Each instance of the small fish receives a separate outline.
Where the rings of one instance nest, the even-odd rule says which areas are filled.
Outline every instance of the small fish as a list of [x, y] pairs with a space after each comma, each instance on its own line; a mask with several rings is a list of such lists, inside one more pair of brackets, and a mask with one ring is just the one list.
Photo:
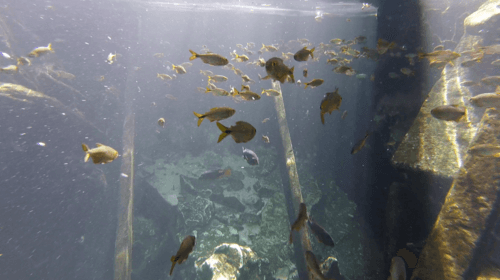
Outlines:
[[274, 80], [277, 80], [281, 82], [279, 83], [284, 83], [289, 76], [294, 84], [294, 81], [295, 83], [293, 72], [295, 67], [289, 68], [284, 64], [282, 59], [281, 58], [273, 57], [266, 62], [266, 66], [265, 66], [267, 74], [267, 76], [261, 79], [265, 80], [271, 78]]
[[249, 60], [248, 56], [244, 55], [239, 55], [235, 53], [235, 58], [232, 59], [238, 62], [244, 62]]
[[302, 49], [298, 51], [294, 54], [294, 59], [297, 61], [307, 61], [309, 58], [310, 55], [313, 60], [314, 58], [313, 53], [315, 49], [316, 48], [309, 49], [308, 51], [307, 46]]
[[262, 140], [266, 143], [270, 143], [270, 140], [268, 136], [262, 135]]
[[114, 149], [108, 146], [98, 143], [97, 142], [96, 147], [97, 148], [89, 149], [89, 148], [86, 144], [82, 144], [82, 148], [85, 153], [86, 151], [86, 154], [84, 160], [86, 163], [91, 157], [92, 159], [94, 164], [103, 164], [112, 162], [112, 161], [118, 157], [118, 152]]
[[400, 77], [397, 73], [393, 72], [389, 72], [388, 75], [390, 78], [395, 79]]
[[254, 81], [247, 75], [242, 75], [241, 77], [243, 81], [243, 83], [253, 83], [256, 81]]
[[400, 69], [401, 73], [402, 73], [407, 76], [413, 76], [415, 75], [415, 71], [412, 70], [408, 68], [402, 68]]
[[261, 122], [264, 123], [265, 123], [270, 120], [270, 118], [266, 118]]
[[193, 236], [189, 235], [184, 238], [184, 239], [181, 244], [180, 247], [175, 256], [172, 256], [171, 259], [172, 264], [169, 275], [172, 275], [173, 271], [174, 268], [176, 264], [181, 264], [187, 260], [189, 255], [193, 250], [195, 246], [196, 242], [196, 238]]
[[234, 90], [234, 94], [235, 96], [239, 96], [242, 98], [247, 101], [253, 101], [258, 100], [261, 98], [259, 94], [249, 91], [242, 91], [240, 92], [235, 89]]
[[259, 160], [258, 157], [254, 151], [247, 149], [246, 150], [243, 146], [242, 148], [243, 154], [244, 159], [246, 160], [248, 164], [253, 165], [257, 165], [259, 164]]
[[177, 98], [171, 94], [167, 94], [164, 96], [168, 99], [173, 100], [177, 100]]
[[481, 157], [500, 157], [500, 147], [499, 145], [489, 144], [481, 144], [473, 146], [469, 149], [469, 153]]
[[358, 79], [366, 79], [367, 75], [362, 73], [361, 74], [357, 74], [356, 77]]
[[404, 260], [400, 257], [393, 257], [391, 261], [390, 274], [390, 278], [389, 276], [388, 280], [406, 280], [406, 272]]
[[206, 171], [199, 176], [198, 180], [212, 180], [221, 179], [227, 177], [229, 177], [231, 174], [231, 169], [218, 169], [216, 170]]
[[494, 61], [491, 63], [491, 65], [496, 66], [500, 66], [500, 59], [498, 59]]
[[341, 119], [344, 120], [348, 114], [348, 112], [346, 109], [342, 114]]
[[327, 63], [329, 63], [333, 65], [337, 65], [335, 64], [339, 63], [339, 60], [335, 58], [331, 58], [333, 59], [327, 59]]
[[353, 155], [360, 151], [365, 145], [367, 140], [370, 135], [370, 132], [366, 132], [364, 138], [357, 142], [353, 147], [351, 151], [352, 156]]
[[115, 62], [116, 62], [117, 55], [115, 51], [114, 55], [113, 53], [109, 53], [107, 57], [106, 62], [111, 65], [112, 64]]
[[305, 90], [309, 85], [312, 89], [313, 88], [317, 87], [323, 84], [324, 80], [320, 79], [313, 79], [312, 81], [304, 83], [305, 85]]
[[308, 76], [308, 71], [306, 67], [304, 70], [303, 68], [303, 76], [306, 77]]
[[242, 85], [241, 87], [241, 91], [250, 91], [250, 86], [248, 85]]
[[262, 94], [267, 94], [267, 96], [279, 96], [280, 94], [280, 92], [276, 90], [272, 89], [262, 89], [261, 95]]
[[300, 203], [299, 207], [299, 211], [298, 216], [295, 222], [292, 224], [290, 232], [289, 241], [290, 245], [293, 241], [293, 232], [294, 230], [298, 232], [304, 227], [306, 222], [308, 218], [307, 211], [305, 203]]
[[101, 76], [96, 80], [100, 82], [101, 82], [105, 80], [105, 76]]
[[211, 76], [208, 76], [208, 80], [209, 82], [212, 81], [217, 83], [218, 82], [224, 82], [228, 80], [228, 78], [224, 76], [220, 75], [215, 75]]
[[461, 62], [460, 66], [461, 65], [463, 67], [469, 67], [474, 66], [477, 62], [477, 60], [473, 59], [469, 60], [468, 60]]
[[335, 39], [331, 39], [329, 42], [335, 45], [339, 45], [345, 42], [345, 41], [346, 40], [337, 38]]
[[231, 108], [227, 107], [214, 107], [207, 112], [203, 114], [198, 114], [200, 113], [193, 112], [194, 114], [198, 119], [198, 128], [206, 117], [210, 122], [223, 120], [228, 118], [235, 114], [235, 110]]
[[192, 66], [193, 64], [189, 62], [183, 62], [185, 63], [181, 63], [180, 66], [184, 67], [186, 69]]
[[31, 62], [28, 58], [24, 57], [18, 57], [17, 59], [17, 63], [18, 67], [20, 65], [24, 65], [28, 64], [28, 66], [31, 66]]
[[235, 74], [239, 76], [243, 76], [244, 74], [240, 69], [233, 67], [231, 69]]
[[187, 73], [186, 69], [182, 66], [181, 65], [175, 66], [177, 65], [172, 64], [172, 69], [178, 74], [183, 74]]
[[254, 137], [256, 133], [256, 129], [250, 124], [246, 122], [242, 121], [238, 121], [235, 125], [228, 128], [218, 122], [217, 123], [218, 128], [220, 129], [222, 133], [220, 135], [217, 143], [221, 142], [227, 135], [231, 135], [233, 139], [236, 143], [245, 143], [249, 141]]
[[157, 77], [161, 79], [162, 80], [166, 81], [169, 80], [173, 80], [173, 76], [172, 78], [171, 76], [167, 74], [163, 74], [157, 73]]
[[163, 128], [165, 124], [165, 119], [164, 118], [160, 118], [157, 122], [159, 126], [161, 126]]
[[13, 74], [18, 72], [18, 67], [15, 65], [9, 65], [9, 66], [1, 68], [0, 67], [0, 72], [3, 72], [9, 74]]
[[164, 56], [164, 54], [162, 53], [155, 53], [153, 56], [157, 58], [163, 58]]
[[339, 110], [342, 101], [342, 97], [338, 94], [338, 88], [336, 88], [334, 92], [330, 92], [326, 94], [321, 103], [320, 107], [321, 113], [320, 111], [321, 121], [323, 125], [325, 123], [324, 116], [327, 113], [331, 114], [334, 110]]
[[199, 58], [205, 63], [214, 66], [221, 66], [226, 65], [230, 62], [226, 58], [220, 55], [211, 53], [209, 54], [198, 54], [191, 50], [188, 51], [190, 51], [192, 55], [189, 59], [189, 60], [193, 60], [197, 58]]
[[445, 63], [451, 62], [462, 55], [459, 54], [450, 50], [438, 50], [430, 53], [418, 52], [417, 57], [418, 55], [419, 61], [423, 59], [424, 58], [428, 58], [431, 63], [434, 62], [447, 62]]
[[334, 247], [334, 242], [332, 238], [325, 229], [318, 224], [310, 217], [307, 221], [308, 224], [311, 230], [318, 240], [318, 242], [322, 243], [327, 246]]
[[43, 54], [49, 53], [49, 52], [53, 53], [55, 52], [52, 47], [52, 45], [50, 42], [47, 47], [38, 47], [32, 50], [28, 55], [30, 57], [38, 57]]
[[261, 50], [265, 50], [270, 52], [274, 52], [278, 50], [278, 48], [272, 45], [268, 45], [262, 44], [262, 46]]
[[226, 96], [231, 95], [226, 90], [219, 88], [213, 88], [207, 87], [205, 93], [212, 92], [213, 95], [216, 96]]
[[394, 42], [389, 42], [385, 40], [380, 38], [377, 42], [377, 46], [376, 47], [379, 54], [381, 55], [385, 53], [389, 50], [391, 50], [397, 47], [396, 43]]
[[345, 75], [351, 76], [356, 74], [355, 70], [351, 67], [343, 65], [341, 66], [336, 67], [332, 70], [336, 73], [343, 74], [347, 74]]
[[[358, 44], [361, 44], [366, 42], [367, 38], [364, 36], [359, 36], [355, 38], [354, 37], [354, 41]], [[365, 2], [364, 4], [366, 4]]]
[[451, 121], [459, 122], [465, 115], [466, 117], [467, 112], [466, 108], [461, 106], [455, 105], [443, 105], [435, 108], [431, 110], [431, 115], [435, 118], [440, 120]]
[[469, 100], [474, 106], [481, 107], [491, 107], [500, 108], [500, 93], [483, 93], [470, 98]]
[[202, 74], [208, 77], [208, 76], [212, 76], [213, 74], [213, 72], [209, 70], [200, 70], [200, 74]]
[[497, 86], [500, 85], [500, 76], [490, 76], [481, 79], [481, 82], [487, 85], [493, 86]]

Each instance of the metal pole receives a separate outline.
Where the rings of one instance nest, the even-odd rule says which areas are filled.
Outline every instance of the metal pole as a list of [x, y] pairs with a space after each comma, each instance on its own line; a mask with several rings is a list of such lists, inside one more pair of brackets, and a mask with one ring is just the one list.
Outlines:
[[[286, 113], [279, 81], [275, 81], [273, 84], [273, 89], [281, 93], [279, 96], [274, 97], [274, 101], [277, 114], [280, 133], [284, 150], [285, 161], [288, 174], [288, 180], [283, 180], [284, 182], [289, 181], [290, 191], [292, 198], [293, 206], [295, 214], [290, 220], [295, 220], [299, 211], [299, 204], [303, 202], [297, 170], [293, 149], [290, 135], [286, 118]], [[312, 251], [308, 230], [305, 228], [300, 231], [300, 243], [303, 254], [306, 251]], [[311, 277], [308, 273], [308, 280]], [[303, 258], [304, 262], [305, 258]]]

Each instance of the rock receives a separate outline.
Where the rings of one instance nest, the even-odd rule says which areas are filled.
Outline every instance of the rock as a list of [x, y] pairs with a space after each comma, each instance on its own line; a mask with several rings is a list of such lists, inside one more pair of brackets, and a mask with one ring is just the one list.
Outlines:
[[226, 189], [226, 190], [231, 191], [239, 191], [243, 189], [244, 187], [244, 183], [240, 180], [235, 179], [231, 178], [229, 178], [229, 185]]
[[179, 205], [179, 210], [182, 214], [184, 218], [184, 222], [187, 228], [199, 228], [207, 224], [208, 224], [214, 213], [214, 207], [213, 202], [207, 199], [198, 196], [194, 198]]
[[492, 30], [496, 29], [497, 19], [500, 14], [500, 0], [490, 0], [481, 5], [478, 10], [471, 14], [464, 20], [464, 24], [465, 28], [467, 34], [478, 35], [479, 30], [487, 29]]
[[210, 196], [210, 200], [212, 200], [212, 201], [228, 207], [232, 208], [241, 212], [245, 211], [245, 207], [237, 198], [233, 197], [224, 197], [223, 195], [213, 194]]

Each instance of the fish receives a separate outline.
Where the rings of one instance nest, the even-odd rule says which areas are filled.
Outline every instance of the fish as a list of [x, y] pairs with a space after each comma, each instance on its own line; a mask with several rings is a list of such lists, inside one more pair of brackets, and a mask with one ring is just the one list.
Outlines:
[[474, 59], [470, 59], [472, 60], [468, 60], [461, 62], [460, 66], [461, 65], [463, 67], [470, 67], [475, 65], [478, 61]]
[[308, 51], [307, 46], [302, 49], [298, 51], [294, 54], [294, 59], [297, 61], [307, 61], [309, 58], [310, 55], [313, 60], [314, 58], [313, 53], [315, 49], [316, 48], [309, 49]]
[[162, 80], [166, 81], [167, 80], [173, 80], [173, 76], [172, 78], [171, 76], [167, 74], [163, 74], [157, 73], [157, 77], [161, 79]]
[[24, 57], [18, 57], [17, 59], [17, 63], [18, 67], [20, 65], [24, 65], [28, 64], [28, 66], [31, 66], [31, 62], [28, 58]]
[[500, 93], [483, 93], [470, 98], [469, 100], [474, 106], [481, 107], [491, 107], [500, 108]]
[[322, 83], [323, 85], [324, 80], [320, 79], [313, 79], [312, 81], [304, 83], [305, 85], [305, 90], [309, 85], [312, 89], [313, 88], [320, 86]]
[[335, 69], [332, 70], [336, 73], [343, 74], [347, 74], [345, 75], [351, 76], [355, 74], [356, 74], [355, 70], [351, 67], [343, 65], [333, 68]]
[[278, 50], [278, 48], [272, 45], [268, 45], [262, 44], [261, 52], [263, 50], [265, 50], [270, 52], [274, 52]]
[[176, 264], [181, 264], [187, 260], [189, 255], [193, 250], [195, 246], [196, 242], [196, 238], [191, 235], [187, 235], [184, 239], [181, 244], [180, 247], [175, 256], [172, 256], [171, 259], [172, 264], [169, 275], [172, 275], [173, 271], [174, 268]]
[[153, 56], [157, 58], [163, 58], [164, 56], [164, 54], [162, 53], [155, 53]]
[[203, 114], [198, 114], [200, 113], [193, 112], [194, 114], [198, 119], [198, 124], [197, 122], [198, 128], [206, 117], [210, 122], [223, 120], [228, 118], [234, 115], [235, 114], [235, 110], [231, 108], [227, 107], [214, 107], [207, 112]]
[[367, 37], [363, 36], [359, 36], [354, 38], [355, 43], [360, 44], [365, 43], [367, 39]]
[[10, 65], [2, 68], [0, 68], [0, 72], [3, 72], [9, 74], [13, 74], [18, 72], [18, 67], [15, 65]]
[[338, 88], [336, 88], [334, 92], [330, 92], [326, 94], [321, 103], [320, 107], [321, 113], [320, 111], [321, 121], [323, 125], [325, 123], [324, 116], [327, 113], [331, 114], [334, 110], [339, 110], [342, 101], [342, 97], [338, 94]]
[[70, 79], [71, 80], [76, 78], [77, 77], [73, 74], [60, 70], [58, 71], [54, 71], [54, 72], [57, 76], [58, 77], [66, 79]]
[[498, 59], [492, 62], [491, 61], [491, 65], [496, 66], [500, 66], [500, 59]]
[[244, 74], [240, 69], [233, 67], [231, 69], [235, 74], [239, 76], [243, 76]]
[[305, 254], [306, 262], [308, 270], [318, 279], [323, 280], [328, 280], [322, 273], [318, 262], [314, 254], [310, 251], [306, 251]]
[[294, 69], [294, 67], [290, 68], [286, 66], [281, 58], [274, 57], [266, 61], [266, 66], [265, 66], [267, 74], [267, 76], [261, 79], [265, 80], [271, 78], [274, 80], [277, 80], [281, 82], [279, 83], [284, 83], [286, 81], [287, 77], [290, 77], [293, 83], [295, 82], [293, 73]]
[[228, 128], [218, 122], [217, 123], [218, 128], [220, 129], [222, 133], [220, 135], [217, 143], [221, 142], [227, 135], [231, 135], [236, 143], [245, 143], [249, 141], [254, 137], [256, 133], [256, 129], [250, 124], [246, 122], [242, 121], [238, 121], [235, 125]]
[[348, 114], [348, 111], [346, 110], [342, 113], [341, 118], [343, 120], [344, 120]]
[[265, 123], [270, 120], [270, 118], [266, 118], [261, 122], [264, 123]]
[[177, 65], [172, 64], [172, 69], [178, 74], [183, 74], [187, 73], [186, 69], [182, 66], [181, 65], [175, 66]]
[[330, 59], [327, 59], [327, 63], [329, 63], [333, 65], [336, 65], [339, 61], [338, 59], [334, 58]]
[[329, 42], [336, 45], [339, 45], [345, 42], [345, 41], [346, 40], [337, 38], [335, 39], [331, 39]]
[[366, 79], [367, 75], [363, 73], [359, 73], [361, 74], [357, 74], [356, 77], [358, 79]]
[[84, 157], [84, 162], [87, 162], [91, 157], [92, 159], [94, 164], [103, 164], [112, 162], [112, 161], [118, 157], [118, 152], [114, 149], [108, 146], [98, 143], [97, 142], [96, 147], [97, 148], [89, 149], [89, 148], [86, 144], [82, 144], [82, 148], [85, 153], [86, 151], [85, 159]]
[[209, 70], [200, 70], [200, 74], [202, 74], [208, 77], [209, 76], [213, 75], [213, 72]]
[[470, 148], [468, 152], [473, 155], [475, 155], [481, 157], [500, 157], [500, 147], [499, 145], [489, 144], [479, 144]]
[[235, 58], [232, 59], [238, 62], [244, 62], [249, 60], [248, 56], [246, 55], [239, 55], [235, 53], [233, 54], [235, 54]]
[[267, 94], [267, 96], [279, 96], [280, 94], [280, 92], [276, 90], [272, 89], [262, 89], [261, 95], [262, 94]]
[[402, 68], [400, 69], [401, 73], [402, 73], [407, 76], [413, 76], [415, 75], [415, 71], [412, 70], [408, 68]]
[[401, 77], [396, 73], [394, 72], [389, 72], [388, 75], [389, 77], [393, 79]]
[[53, 53], [55, 52], [52, 47], [52, 45], [50, 42], [47, 47], [38, 47], [32, 50], [28, 55], [30, 57], [38, 57], [43, 54], [49, 53], [49, 52]]
[[299, 207], [299, 211], [298, 216], [294, 223], [292, 224], [290, 232], [289, 241], [290, 245], [293, 241], [293, 232], [294, 230], [298, 232], [304, 227], [306, 222], [308, 218], [307, 211], [305, 203], [300, 203]]
[[397, 47], [396, 43], [394, 42], [389, 42], [383, 39], [379, 38], [378, 42], [377, 40], [377, 45], [376, 47], [379, 54], [381, 55], [385, 53], [389, 50], [391, 50]]
[[189, 50], [192, 55], [189, 59], [189, 60], [193, 60], [197, 58], [199, 58], [204, 62], [202, 63], [208, 64], [214, 66], [223, 66], [228, 64], [229, 63], [228, 59], [220, 55], [212, 53], [206, 54], [198, 54], [191, 50]]
[[164, 96], [168, 99], [173, 100], [177, 100], [177, 98], [171, 94], [167, 94]]
[[185, 63], [181, 63], [180, 66], [184, 67], [186, 69], [192, 66], [193, 64], [189, 62], [183, 62]]
[[435, 108], [431, 110], [431, 115], [435, 118], [440, 120], [451, 121], [459, 122], [467, 113], [467, 109], [464, 107], [457, 105], [443, 105]]
[[243, 146], [242, 148], [243, 156], [245, 160], [246, 160], [248, 164], [253, 165], [258, 165], [259, 163], [259, 159], [255, 152], [251, 150], [247, 149], [246, 150]]
[[219, 88], [214, 87], [214, 88], [207, 87], [205, 93], [212, 92], [213, 95], [216, 96], [226, 96], [231, 95], [226, 90]]
[[418, 52], [417, 55], [419, 59], [419, 61], [425, 58], [429, 59], [430, 62], [447, 62], [445, 63], [451, 62], [462, 55], [459, 54], [450, 50], [438, 50], [430, 53]]
[[500, 85], [500, 76], [490, 76], [481, 79], [481, 82], [487, 85], [493, 86], [497, 86]]
[[248, 75], [242, 75], [241, 77], [243, 81], [243, 83], [254, 83], [255, 81], [251, 79]]
[[322, 227], [311, 218], [310, 216], [307, 222], [311, 230], [318, 240], [318, 242], [322, 243], [327, 246], [334, 247], [334, 242], [332, 238], [324, 228]]
[[159, 126], [164, 127], [165, 123], [165, 119], [164, 118], [160, 118], [157, 122]]
[[117, 55], [115, 51], [114, 55], [113, 53], [109, 53], [107, 57], [106, 62], [111, 65], [112, 64], [115, 62], [116, 62]]
[[206, 171], [199, 176], [198, 180], [210, 180], [221, 179], [227, 177], [229, 177], [231, 174], [231, 169], [216, 169], [218, 170], [214, 170]]
[[259, 94], [249, 91], [242, 91], [240, 92], [235, 89], [234, 90], [234, 94], [235, 96], [239, 96], [242, 98], [247, 101], [253, 101], [258, 100], [261, 98]]
[[351, 151], [352, 156], [353, 155], [360, 151], [365, 145], [367, 140], [371, 133], [367, 131], [363, 139], [359, 140], [353, 147]]
[[270, 143], [270, 140], [268, 136], [262, 135], [262, 138], [265, 143]]
[[393, 257], [391, 261], [390, 274], [390, 275], [387, 280], [406, 280], [406, 272], [404, 260], [401, 257], [397, 256], [398, 257]]
[[228, 80], [228, 78], [224, 76], [220, 75], [214, 75], [212, 76], [208, 76], [208, 81], [211, 82], [209, 81], [218, 82], [224, 82]]
[[303, 76], [306, 77], [307, 77], [308, 73], [308, 71], [306, 67], [304, 70], [303, 68]]

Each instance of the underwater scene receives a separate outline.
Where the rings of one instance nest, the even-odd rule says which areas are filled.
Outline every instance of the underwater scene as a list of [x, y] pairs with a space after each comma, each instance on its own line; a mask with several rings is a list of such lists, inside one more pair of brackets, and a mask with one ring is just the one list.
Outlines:
[[214, 280], [403, 280], [500, 279], [500, 63], [500, 0], [443, 1], [431, 0], [318, 1], [230, 0], [211, 1], [87, 0], [0, 0], [0, 280], [59, 280], [158, 280], [169, 279]]

